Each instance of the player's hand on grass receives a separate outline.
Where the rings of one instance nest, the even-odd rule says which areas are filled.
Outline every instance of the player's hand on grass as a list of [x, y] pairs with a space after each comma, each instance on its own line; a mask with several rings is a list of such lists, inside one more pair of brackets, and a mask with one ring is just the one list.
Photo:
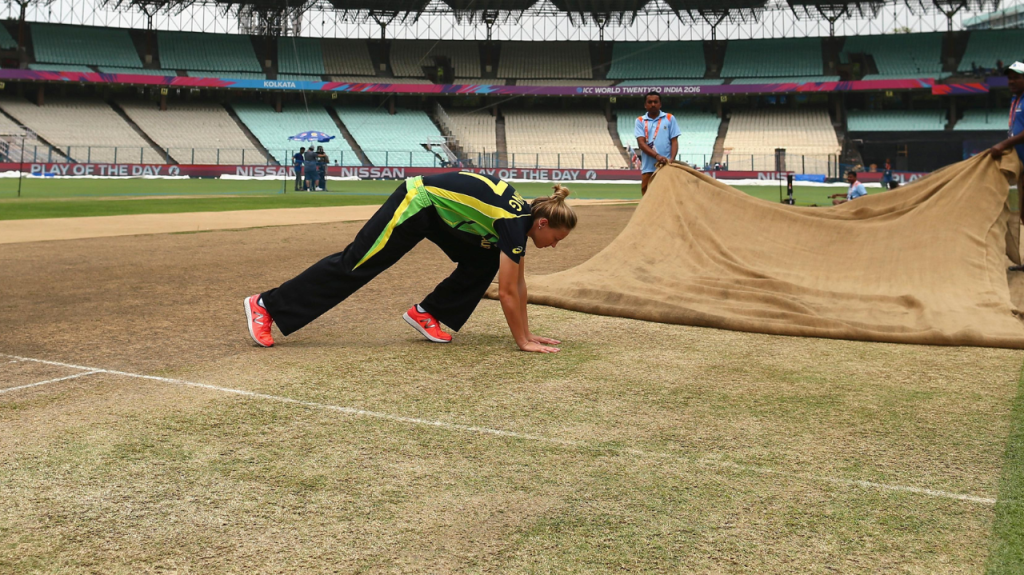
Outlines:
[[556, 353], [560, 351], [559, 348], [547, 346], [533, 341], [529, 341], [524, 344], [520, 344], [520, 349], [525, 352], [548, 353]]
[[561, 343], [561, 341], [554, 339], [536, 335], [530, 334], [527, 339], [531, 342], [547, 345], [557, 345]]

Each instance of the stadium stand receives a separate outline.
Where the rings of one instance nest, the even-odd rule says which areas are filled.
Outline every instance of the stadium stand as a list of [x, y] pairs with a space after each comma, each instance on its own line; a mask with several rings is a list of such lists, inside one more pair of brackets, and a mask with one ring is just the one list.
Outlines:
[[326, 80], [333, 82], [356, 83], [376, 83], [380, 81], [377, 77], [373, 76], [328, 76]]
[[[38, 106], [22, 98], [7, 97], [0, 100], [0, 107], [19, 122], [58, 148], [76, 162], [127, 163], [165, 163], [162, 155], [140, 136], [106, 102], [94, 100], [71, 100], [49, 99], [44, 106]], [[55, 154], [52, 161], [62, 161]]]
[[177, 72], [174, 70], [160, 70], [136, 68], [106, 67], [98, 67], [98, 71], [102, 73], [115, 74], [130, 74], [141, 75], [164, 76], [177, 76]]
[[87, 66], [66, 64], [29, 64], [27, 69], [39, 71], [49, 71], [60, 72], [58, 71], [74, 72], [91, 73], [96, 71]]
[[383, 108], [375, 108], [336, 106], [337, 115], [374, 166], [405, 167], [415, 166], [422, 167], [440, 167], [443, 154], [439, 157], [422, 147], [431, 139], [442, 141], [444, 137], [428, 115], [423, 111], [398, 108], [393, 115]]
[[464, 78], [458, 77], [453, 80], [456, 85], [505, 85], [508, 81], [504, 79], [478, 78]]
[[805, 76], [801, 77], [775, 77], [753, 78], [736, 78], [730, 84], [747, 84], [745, 85], [754, 84], [791, 83], [812, 83], [835, 82], [841, 81], [839, 76]]
[[516, 85], [521, 86], [584, 86], [605, 87], [613, 85], [615, 81], [609, 80], [590, 80], [568, 79], [563, 80], [553, 79], [521, 79], [516, 81]]
[[423, 77], [423, 66], [434, 66], [434, 56], [445, 56], [449, 58], [455, 74], [470, 77], [478, 76], [481, 70], [478, 45], [474, 41], [444, 41], [396, 40], [391, 44], [390, 57], [393, 74], [398, 77]]
[[729, 170], [775, 170], [775, 148], [786, 148], [786, 168], [792, 171], [814, 174], [827, 174], [831, 163], [837, 161], [841, 148], [828, 113], [823, 109], [803, 110], [736, 110], [732, 112], [724, 144]]
[[1009, 114], [1007, 109], [978, 109], [976, 110], [967, 110], [954, 127], [954, 131], [991, 131], [1006, 132], [1009, 121]]
[[142, 63], [127, 30], [123, 29], [32, 23], [31, 28], [34, 55], [37, 62], [59, 64], [99, 65], [141, 68]]
[[496, 127], [496, 118], [488, 112], [484, 111], [467, 112], [454, 109], [450, 109], [446, 111], [453, 130], [463, 151], [472, 158], [475, 154], [486, 153], [492, 153], [497, 151]]
[[702, 42], [617, 42], [613, 45], [611, 65], [606, 78], [613, 79], [684, 78], [703, 78], [705, 74], [705, 58]]
[[[715, 114], [704, 112], [684, 111], [677, 114], [673, 114], [679, 126], [681, 134], [678, 140], [678, 154], [676, 159], [698, 167], [702, 167], [710, 162], [718, 135], [721, 120]], [[634, 135], [635, 122], [640, 114], [634, 115], [620, 113], [617, 117], [617, 130], [621, 144], [625, 147], [637, 149], [637, 139]]]
[[[262, 68], [257, 58], [251, 42], [248, 36], [240, 35], [158, 31], [157, 36], [161, 66], [168, 69], [211, 71], [261, 72]], [[208, 73], [190, 72], [189, 76], [203, 75], [212, 76]]]
[[[324, 108], [318, 105], [310, 105], [308, 109], [300, 105], [285, 105], [281, 113], [277, 113], [270, 105], [259, 103], [235, 103], [231, 105], [239, 118], [274, 158], [283, 165], [291, 165], [291, 157], [300, 147], [323, 146], [332, 165], [355, 166], [361, 165], [359, 158], [339, 132], [338, 127]], [[308, 130], [318, 130], [337, 137], [329, 142], [320, 143], [289, 141], [289, 137]]]
[[510, 164], [520, 168], [541, 167], [569, 167], [591, 169], [626, 168], [627, 163], [608, 131], [608, 123], [603, 113], [589, 110], [536, 111], [508, 109], [504, 111], [507, 153]]
[[284, 74], [278, 73], [276, 80], [297, 81], [322, 82], [323, 78], [322, 76], [299, 74]]
[[590, 79], [594, 76], [591, 67], [588, 44], [584, 42], [508, 42], [502, 45], [501, 55], [496, 76], [504, 78]]
[[913, 111], [903, 110], [873, 111], [849, 110], [847, 114], [847, 132], [864, 132], [900, 132], [941, 131], [945, 130], [946, 122], [946, 112], [941, 110], [917, 110]]
[[224, 71], [204, 71], [186, 70], [186, 76], [193, 77], [208, 77], [234, 79], [251, 80], [265, 80], [266, 76], [262, 73], [256, 72]]
[[698, 79], [657, 79], [635, 80], [626, 80], [619, 83], [618, 86], [684, 86], [721, 85], [726, 81], [722, 79]]
[[973, 65], [987, 69], [995, 69], [997, 62], [1002, 61], [1004, 65], [1008, 65], [1022, 57], [1020, 48], [1024, 43], [1024, 30], [993, 30], [991, 31], [971, 31], [967, 46], [958, 68], [962, 72], [970, 72]]
[[879, 36], [856, 36], [846, 38], [840, 58], [843, 63], [850, 62], [850, 54], [868, 54], [872, 56], [878, 70], [878, 74], [865, 76], [866, 79], [938, 77], [942, 72], [941, 54], [942, 44], [942, 35], [938, 33], [924, 34], [894, 34]]
[[733, 78], [742, 77], [809, 76], [817, 76], [823, 74], [823, 63], [821, 45], [821, 40], [817, 38], [782, 38], [766, 40], [746, 40], [730, 41], [727, 45], [725, 57], [720, 76]]
[[278, 64], [278, 78], [280, 79], [282, 73], [321, 76], [325, 74], [324, 57], [319, 39], [299, 37], [280, 37], [277, 44]]
[[366, 40], [344, 40], [326, 39], [321, 41], [325, 74], [332, 75], [343, 75], [372, 76], [376, 75]]
[[951, 76], [951, 74], [947, 72], [937, 72], [933, 73], [915, 73], [893, 74], [868, 74], [863, 76], [862, 80], [877, 80], [900, 79], [944, 79]]
[[17, 49], [17, 41], [4, 26], [0, 26], [0, 49], [5, 50]]
[[266, 164], [265, 156], [253, 145], [246, 135], [220, 104], [196, 102], [170, 102], [167, 110], [161, 111], [155, 102], [131, 100], [117, 102], [126, 114], [151, 138], [163, 149], [168, 150], [172, 158], [182, 164]]

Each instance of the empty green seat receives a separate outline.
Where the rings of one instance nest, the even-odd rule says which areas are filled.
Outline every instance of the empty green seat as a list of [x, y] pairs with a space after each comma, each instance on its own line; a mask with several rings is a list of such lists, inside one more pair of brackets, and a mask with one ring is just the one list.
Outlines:
[[95, 71], [87, 66], [64, 64], [29, 64], [28, 68], [31, 70], [41, 71], [68, 72], [76, 72], [91, 73]]
[[973, 65], [988, 69], [994, 69], [1000, 60], [1005, 66], [1024, 57], [1020, 48], [1024, 43], [1024, 30], [994, 30], [990, 31], [971, 31], [966, 49], [959, 66], [958, 71], [971, 71]]
[[40, 63], [99, 65], [141, 68], [142, 62], [127, 30], [121, 29], [34, 23], [30, 25], [35, 59]]
[[837, 82], [841, 80], [839, 76], [804, 76], [800, 77], [775, 77], [753, 78], [737, 78], [730, 83], [734, 85], [741, 84], [763, 84], [786, 83], [798, 83], [796, 84], [812, 83]]
[[780, 39], [750, 40], [728, 41], [721, 76], [734, 78], [743, 77], [809, 76], [821, 75], [823, 70], [823, 60], [820, 40], [816, 38], [784, 38]]
[[340, 119], [374, 166], [405, 167], [440, 167], [443, 154], [429, 151], [423, 146], [429, 142], [439, 142], [445, 140], [429, 116], [423, 111], [398, 108], [393, 116], [384, 108], [346, 107], [337, 105], [336, 110]]
[[262, 68], [248, 36], [238, 35], [159, 31], [157, 36], [161, 66], [168, 69], [260, 72]]
[[705, 74], [705, 61], [702, 41], [692, 42], [617, 42], [613, 45], [612, 62], [607, 75], [609, 79], [678, 78], [702, 78]]
[[872, 56], [879, 74], [869, 79], [929, 77], [938, 77], [942, 72], [941, 54], [942, 42], [941, 33], [916, 33], [914, 34], [894, 34], [878, 36], [860, 36], [847, 38], [840, 56], [842, 62], [849, 62], [851, 54], [867, 54]]
[[321, 43], [319, 39], [295, 37], [280, 37], [278, 41], [278, 63], [279, 79], [283, 73], [313, 75], [320, 76], [326, 74]]
[[989, 109], [969, 110], [965, 111], [964, 115], [957, 123], [954, 127], [954, 131], [991, 131], [1006, 132], [1008, 127], [1009, 119], [1009, 110], [1005, 109]]
[[911, 132], [920, 131], [945, 131], [946, 119], [946, 112], [939, 110], [917, 110], [913, 111], [903, 110], [870, 111], [850, 110], [847, 116], [848, 132], [871, 131]]
[[[355, 166], [361, 165], [357, 155], [350, 147], [333, 120], [321, 105], [311, 105], [307, 108], [301, 105], [286, 105], [279, 114], [270, 105], [259, 103], [237, 103], [231, 105], [239, 118], [259, 140], [263, 146], [281, 165], [291, 165], [291, 157], [300, 147], [323, 146], [332, 165]], [[336, 137], [328, 143], [288, 141], [289, 137], [310, 130], [320, 131]]]

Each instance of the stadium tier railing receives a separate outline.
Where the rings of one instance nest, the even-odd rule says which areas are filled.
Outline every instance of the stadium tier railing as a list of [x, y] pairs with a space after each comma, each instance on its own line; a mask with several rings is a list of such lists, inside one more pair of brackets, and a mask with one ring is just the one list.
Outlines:
[[[368, 156], [380, 159], [373, 167], [431, 167], [435, 168], [466, 167], [489, 169], [554, 170], [606, 170], [637, 169], [623, 160], [622, 155], [599, 152], [553, 153], [516, 153], [500, 154], [494, 151], [474, 151], [461, 153], [455, 163], [439, 152], [423, 151], [365, 150]], [[63, 148], [26, 144], [23, 149], [12, 147], [5, 153], [0, 149], [0, 161], [43, 164], [84, 163], [109, 164], [140, 164], [163, 163], [152, 147], [72, 146]], [[786, 171], [798, 174], [809, 174], [837, 177], [841, 175], [837, 155], [787, 155], [781, 164], [774, 155], [742, 154], [726, 154], [719, 163], [721, 170], [765, 172]], [[278, 165], [263, 154], [250, 149], [168, 148], [160, 150], [182, 165], [194, 164], [196, 156], [214, 158], [213, 165]], [[683, 149], [676, 157], [676, 161], [684, 162], [698, 169], [714, 170], [712, 155]], [[355, 152], [339, 151], [330, 156], [330, 166], [361, 166]], [[274, 157], [291, 157], [299, 148], [268, 151]], [[425, 166], [422, 160], [422, 154], [433, 154], [433, 161]], [[586, 173], [580, 173], [576, 177], [586, 179]]]

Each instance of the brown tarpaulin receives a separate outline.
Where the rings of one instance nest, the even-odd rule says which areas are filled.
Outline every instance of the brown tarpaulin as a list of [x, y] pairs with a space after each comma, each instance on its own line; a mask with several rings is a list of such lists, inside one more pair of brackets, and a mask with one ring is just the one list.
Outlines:
[[[909, 343], [1024, 348], [1024, 324], [1017, 316], [1007, 279], [1006, 228], [1009, 215], [1007, 178], [1016, 178], [1019, 162], [1013, 153], [999, 163], [981, 154], [891, 192], [870, 195], [837, 207], [793, 207], [757, 199], [686, 167], [671, 164], [658, 171], [627, 227], [609, 246], [579, 267], [529, 280], [529, 302], [595, 314], [771, 334]], [[496, 297], [495, 285], [488, 296]]]

